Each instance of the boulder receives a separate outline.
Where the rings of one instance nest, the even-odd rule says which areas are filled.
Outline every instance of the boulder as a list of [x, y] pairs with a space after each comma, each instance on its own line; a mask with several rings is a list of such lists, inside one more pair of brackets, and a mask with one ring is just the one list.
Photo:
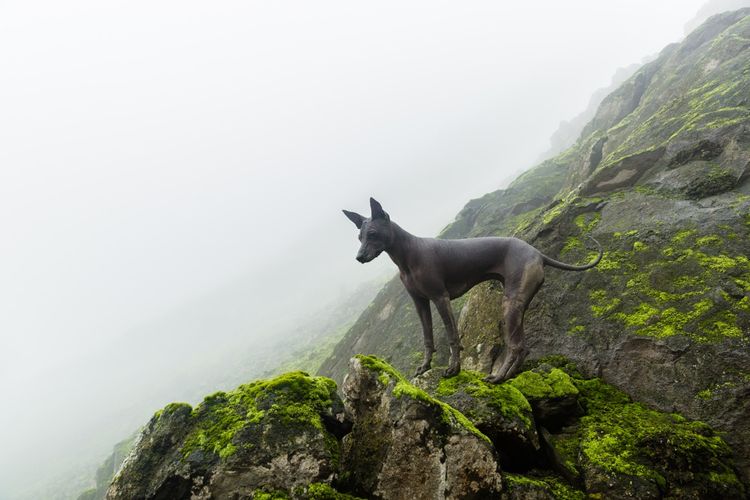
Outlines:
[[411, 384], [390, 365], [374, 357], [358, 355], [350, 360], [350, 368], [342, 387], [347, 414], [354, 423], [351, 433], [344, 437], [342, 457], [342, 479], [353, 492], [371, 497], [389, 499], [480, 499], [498, 497], [502, 488], [502, 478], [498, 458], [488, 437], [481, 433], [462, 413]]
[[324, 377], [311, 377], [302, 372], [292, 372], [270, 380], [262, 380], [244, 385], [231, 392], [220, 392], [209, 396], [194, 409], [186, 404], [171, 404], [155, 414], [142, 432], [133, 450], [114, 479], [107, 493], [107, 499], [172, 499], [251, 498], [264, 492], [280, 492], [289, 497], [306, 498], [311, 485], [330, 485], [339, 466], [340, 446], [336, 436], [345, 432], [343, 405], [336, 392], [336, 383]]
[[582, 413], [578, 401], [579, 392], [569, 375], [560, 369], [545, 363], [540, 365], [532, 370], [523, 372], [514, 378], [508, 381], [508, 385], [518, 390], [530, 402], [534, 416], [538, 423], [548, 429], [553, 430], [561, 428], [564, 424]]
[[439, 370], [431, 370], [414, 381], [416, 385], [463, 413], [482, 433], [489, 437], [498, 452], [503, 468], [509, 470], [526, 470], [537, 461], [540, 445], [532, 410], [528, 401], [518, 389], [509, 384], [491, 384], [483, 380], [484, 374], [463, 369], [456, 377], [442, 378]]

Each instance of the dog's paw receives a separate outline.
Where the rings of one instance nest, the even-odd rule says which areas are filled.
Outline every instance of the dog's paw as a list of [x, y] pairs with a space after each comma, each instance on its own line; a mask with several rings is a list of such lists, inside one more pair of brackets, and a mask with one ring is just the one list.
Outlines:
[[502, 377], [495, 375], [489, 375], [485, 377], [484, 377], [483, 381], [488, 382], [486, 383], [497, 384], [501, 383], [504, 381]]
[[412, 378], [414, 378], [418, 377], [422, 375], [431, 369], [430, 365], [422, 365], [417, 369]]
[[459, 374], [460, 370], [460, 365], [458, 366], [452, 366], [447, 369], [443, 375], [443, 378], [450, 378], [455, 376]]

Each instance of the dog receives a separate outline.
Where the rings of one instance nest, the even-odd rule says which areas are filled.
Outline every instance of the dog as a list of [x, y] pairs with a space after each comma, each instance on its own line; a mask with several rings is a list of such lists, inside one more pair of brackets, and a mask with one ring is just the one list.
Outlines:
[[595, 240], [599, 253], [591, 263], [580, 266], [571, 265], [552, 259], [522, 240], [511, 237], [484, 237], [461, 239], [438, 239], [417, 237], [406, 231], [392, 221], [379, 202], [370, 197], [371, 216], [367, 218], [357, 213], [346, 210], [342, 211], [358, 228], [361, 245], [355, 259], [362, 263], [370, 262], [385, 251], [399, 269], [401, 281], [413, 300], [421, 322], [424, 341], [424, 359], [414, 376], [419, 376], [431, 368], [432, 356], [435, 351], [430, 301], [434, 303], [445, 325], [450, 347], [450, 361], [444, 377], [451, 377], [459, 374], [461, 346], [450, 301], [461, 296], [479, 283], [488, 280], [499, 280], [504, 284], [504, 294], [502, 307], [504, 320], [503, 337], [506, 348], [503, 356], [495, 359], [490, 373], [484, 380], [493, 383], [500, 383], [514, 375], [520, 368], [528, 352], [524, 344], [523, 320], [526, 309], [544, 281], [544, 265], [571, 271], [583, 271], [595, 267], [604, 255], [601, 245]]

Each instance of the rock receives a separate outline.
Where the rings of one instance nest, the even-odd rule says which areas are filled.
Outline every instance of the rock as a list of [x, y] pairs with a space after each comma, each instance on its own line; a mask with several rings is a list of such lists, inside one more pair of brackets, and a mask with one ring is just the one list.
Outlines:
[[350, 369], [342, 387], [347, 412], [354, 424], [351, 433], [345, 437], [342, 456], [342, 475], [351, 489], [359, 494], [387, 499], [420, 499], [489, 498], [498, 496], [503, 486], [499, 464], [491, 443], [463, 414], [409, 383], [391, 366], [375, 357], [357, 356], [350, 361]]
[[506, 489], [501, 496], [501, 500], [586, 500], [586, 495], [582, 492], [571, 487], [559, 478], [548, 475], [528, 475], [506, 474]]
[[582, 413], [578, 403], [579, 391], [573, 383], [570, 376], [560, 369], [547, 364], [543, 364], [531, 371], [525, 371], [506, 383], [517, 389], [524, 395], [531, 405], [535, 419], [541, 425], [552, 430], [558, 429]]
[[[502, 385], [485, 384], [480, 373], [464, 371], [448, 380], [439, 378], [435, 369], [409, 382], [389, 364], [375, 357], [359, 355], [350, 360], [350, 370], [343, 385], [344, 401], [338, 398], [334, 381], [296, 371], [273, 379], [253, 382], [230, 392], [210, 395], [195, 409], [184, 403], [169, 404], [155, 415], [142, 432], [106, 494], [109, 499], [246, 499], [353, 500], [357, 497], [391, 499], [512, 499], [655, 498], [744, 498], [746, 492], [735, 471], [730, 447], [708, 425], [645, 407], [599, 378], [585, 378], [567, 358], [551, 356]], [[537, 425], [528, 398], [537, 403], [539, 417], [560, 425], [549, 430]], [[501, 473], [501, 456], [511, 473]], [[570, 397], [576, 404], [563, 403]]]
[[577, 452], [578, 467], [581, 472], [587, 494], [600, 494], [605, 498], [661, 498], [665, 496], [673, 498], [744, 498], [745, 491], [734, 470], [731, 451], [727, 444], [705, 424], [686, 420], [678, 415], [658, 412], [633, 402], [627, 395], [598, 379], [582, 380], [576, 378], [575, 382], [581, 393], [586, 414], [581, 418], [575, 433], [562, 454], [569, 456]]
[[460, 313], [457, 326], [464, 350], [462, 354], [462, 365], [465, 369], [487, 373], [491, 370], [494, 361], [502, 347], [502, 330], [503, 314], [502, 310], [503, 290], [501, 285], [496, 282], [486, 282], [477, 286], [469, 292]]
[[220, 392], [208, 397], [193, 410], [188, 404], [171, 404], [156, 414], [144, 429], [133, 450], [107, 492], [107, 499], [173, 499], [252, 498], [256, 492], [273, 491], [303, 499], [312, 484], [330, 484], [339, 465], [340, 449], [336, 437], [346, 426], [343, 419], [343, 405], [336, 393], [336, 385], [332, 380], [321, 377], [311, 377], [302, 372], [293, 372], [273, 379], [253, 382], [228, 393]]
[[531, 406], [521, 392], [510, 384], [492, 384], [484, 382], [482, 373], [462, 370], [457, 376], [445, 379], [440, 376], [439, 370], [431, 370], [413, 381], [416, 385], [463, 413], [482, 433], [489, 437], [498, 452], [503, 470], [526, 470], [537, 462], [540, 446]]

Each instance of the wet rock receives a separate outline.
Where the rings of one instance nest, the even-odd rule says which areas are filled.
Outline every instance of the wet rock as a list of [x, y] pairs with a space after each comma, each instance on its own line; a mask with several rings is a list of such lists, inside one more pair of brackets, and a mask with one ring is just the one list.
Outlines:
[[460, 411], [484, 434], [490, 438], [498, 452], [503, 470], [526, 470], [538, 461], [540, 448], [536, 427], [530, 406], [523, 394], [510, 384], [491, 384], [483, 381], [484, 374], [463, 370], [456, 377], [442, 378], [438, 370], [431, 370], [413, 382], [421, 388]]
[[458, 330], [464, 350], [462, 352], [462, 366], [469, 370], [487, 373], [491, 370], [493, 362], [502, 348], [502, 330], [503, 314], [502, 310], [503, 290], [501, 284], [494, 282], [484, 282], [468, 292], [466, 300], [460, 312], [458, 323]]
[[463, 414], [412, 385], [387, 363], [372, 357], [358, 356], [350, 360], [350, 368], [342, 388], [347, 411], [354, 424], [352, 432], [344, 438], [342, 461], [343, 466], [342, 477], [353, 491], [364, 495], [387, 499], [418, 499], [489, 498], [500, 495], [502, 483], [499, 464], [491, 443]]
[[704, 423], [688, 421], [678, 415], [654, 411], [630, 400], [628, 396], [598, 379], [583, 380], [577, 379], [576, 384], [580, 389], [586, 414], [581, 418], [572, 440], [567, 443], [567, 455], [577, 452], [578, 464], [588, 494], [600, 494], [606, 498], [744, 498], [745, 491], [734, 470], [731, 450], [719, 435]]
[[529, 403], [519, 390], [508, 384], [489, 384], [483, 380], [485, 374], [464, 370], [452, 378], [442, 378], [438, 370], [431, 370], [413, 381], [416, 385], [460, 411], [484, 434], [489, 437], [498, 452], [503, 469], [512, 470], [526, 470], [537, 462], [540, 450], [536, 427]]
[[536, 421], [541, 425], [549, 429], [555, 430], [560, 428], [582, 413], [578, 401], [579, 391], [573, 383], [570, 376], [560, 369], [547, 364], [543, 364], [530, 371], [524, 371], [507, 383], [519, 390], [531, 404]]
[[581, 491], [573, 488], [557, 477], [548, 475], [528, 475], [506, 474], [506, 488], [501, 496], [501, 500], [584, 500], [587, 496]]
[[144, 429], [133, 450], [107, 492], [107, 499], [172, 499], [251, 498], [255, 492], [278, 491], [290, 496], [301, 497], [311, 484], [329, 484], [339, 464], [340, 449], [335, 434], [343, 424], [343, 405], [336, 393], [336, 384], [330, 379], [294, 372], [269, 380], [252, 382], [228, 393], [220, 392], [208, 397], [193, 410], [188, 404], [171, 404], [156, 414]]

